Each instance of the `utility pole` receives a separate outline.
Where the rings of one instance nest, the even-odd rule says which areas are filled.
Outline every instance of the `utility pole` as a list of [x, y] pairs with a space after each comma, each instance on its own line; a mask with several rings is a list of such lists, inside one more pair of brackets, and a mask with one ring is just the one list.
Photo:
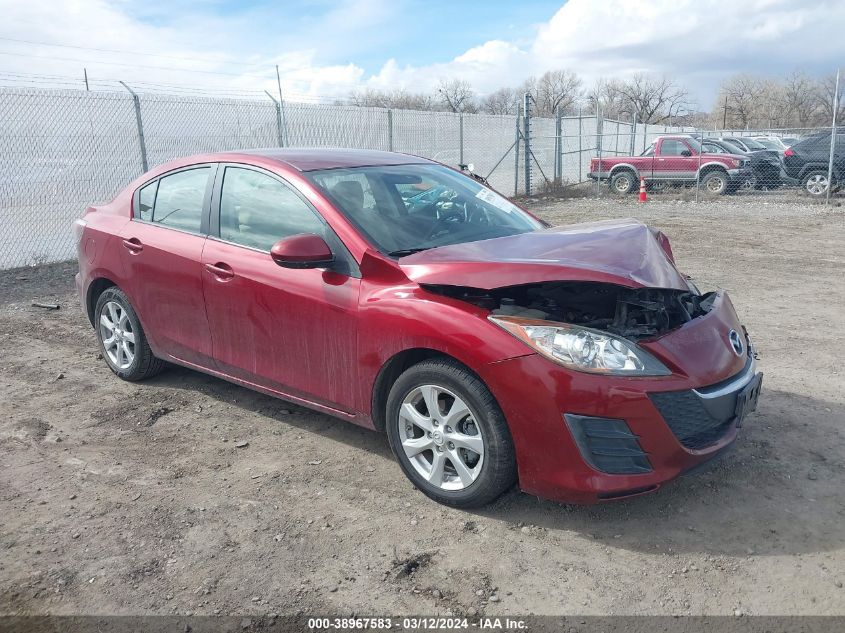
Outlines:
[[726, 128], [726, 124], [727, 108], [728, 98], [726, 94], [724, 102], [723, 115], [723, 124], [722, 129], [725, 130]]
[[84, 75], [84, 79], [86, 91], [89, 91], [89, 85], [87, 73], [87, 69], [83, 68]]

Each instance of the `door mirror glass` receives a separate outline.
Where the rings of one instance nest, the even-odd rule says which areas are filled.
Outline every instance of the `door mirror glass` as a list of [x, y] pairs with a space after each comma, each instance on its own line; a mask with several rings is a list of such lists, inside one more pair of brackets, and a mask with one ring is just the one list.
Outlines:
[[326, 241], [320, 236], [313, 234], [300, 234], [287, 237], [277, 241], [272, 247], [270, 253], [272, 260], [281, 267], [298, 269], [317, 268], [324, 268], [330, 266], [334, 260], [334, 256]]

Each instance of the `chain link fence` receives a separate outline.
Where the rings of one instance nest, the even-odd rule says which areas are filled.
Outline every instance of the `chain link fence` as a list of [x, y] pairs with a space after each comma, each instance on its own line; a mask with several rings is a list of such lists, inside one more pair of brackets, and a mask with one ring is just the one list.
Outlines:
[[[105, 203], [143, 171], [176, 157], [205, 152], [274, 147], [348, 147], [403, 152], [423, 156], [453, 166], [472, 163], [474, 172], [488, 178], [491, 186], [508, 195], [529, 195], [579, 186], [582, 195], [609, 196], [610, 172], [595, 180], [589, 179], [593, 166], [642, 155], [660, 138], [675, 134], [701, 144], [707, 153], [747, 153], [753, 172], [739, 188], [741, 193], [756, 193], [795, 187], [815, 195], [829, 195], [841, 169], [845, 171], [845, 130], [831, 136], [831, 128], [776, 130], [710, 130], [622, 121], [589, 114], [545, 118], [531, 116], [531, 105], [527, 97], [519, 115], [491, 115], [284, 102], [273, 99], [255, 100], [136, 94], [129, 89], [124, 93], [8, 88], [0, 89], [0, 269], [69, 259], [75, 256], [71, 225], [87, 205]], [[648, 186], [654, 193], [674, 187], [690, 187], [689, 179], [651, 179]]]
[[65, 260], [75, 256], [71, 225], [87, 206], [107, 202], [129, 182], [147, 169], [177, 157], [205, 152], [286, 146], [305, 147], [349, 147], [404, 152], [427, 157], [452, 166], [473, 162], [475, 171], [489, 177], [492, 185], [506, 193], [525, 193], [524, 184], [517, 179], [514, 157], [516, 117], [416, 111], [256, 100], [186, 97], [165, 95], [14, 88], [0, 90], [0, 269]]

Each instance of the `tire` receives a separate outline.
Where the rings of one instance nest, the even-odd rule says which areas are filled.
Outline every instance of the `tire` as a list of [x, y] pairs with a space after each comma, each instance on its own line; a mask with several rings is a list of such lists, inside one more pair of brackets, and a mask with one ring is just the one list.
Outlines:
[[109, 287], [98, 298], [95, 309], [95, 330], [101, 354], [109, 367], [119, 378], [129, 381], [138, 381], [154, 376], [163, 370], [165, 363], [153, 355], [137, 315], [125, 294], [116, 287]]
[[729, 180], [727, 174], [720, 170], [715, 170], [707, 173], [701, 180], [701, 186], [705, 192], [711, 195], [724, 195], [729, 190]]
[[[432, 499], [442, 504], [458, 508], [473, 508], [488, 504], [513, 486], [516, 481], [516, 463], [513, 443], [504, 415], [490, 392], [481, 380], [457, 362], [444, 359], [426, 360], [411, 367], [401, 374], [390, 390], [386, 408], [386, 428], [391, 448], [404, 473], [419, 490]], [[437, 414], [430, 416], [428, 402], [436, 402]]]
[[[827, 193], [828, 184], [828, 177], [827, 170], [812, 170], [805, 175], [802, 179], [802, 186], [805, 192], [812, 197], [817, 198], [825, 197]], [[836, 185], [834, 180], [834, 189]]]
[[622, 195], [628, 194], [634, 191], [636, 187], [636, 174], [627, 169], [616, 172], [611, 178], [609, 186], [612, 192]]

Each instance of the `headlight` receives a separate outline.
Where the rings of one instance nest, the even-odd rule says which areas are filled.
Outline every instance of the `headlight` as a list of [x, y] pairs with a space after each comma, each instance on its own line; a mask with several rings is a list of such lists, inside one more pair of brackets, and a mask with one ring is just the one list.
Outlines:
[[490, 316], [489, 320], [524, 342], [542, 355], [562, 365], [575, 370], [593, 373], [634, 376], [664, 376], [672, 374], [662, 363], [630, 341], [607, 333], [575, 325], [516, 317]]

